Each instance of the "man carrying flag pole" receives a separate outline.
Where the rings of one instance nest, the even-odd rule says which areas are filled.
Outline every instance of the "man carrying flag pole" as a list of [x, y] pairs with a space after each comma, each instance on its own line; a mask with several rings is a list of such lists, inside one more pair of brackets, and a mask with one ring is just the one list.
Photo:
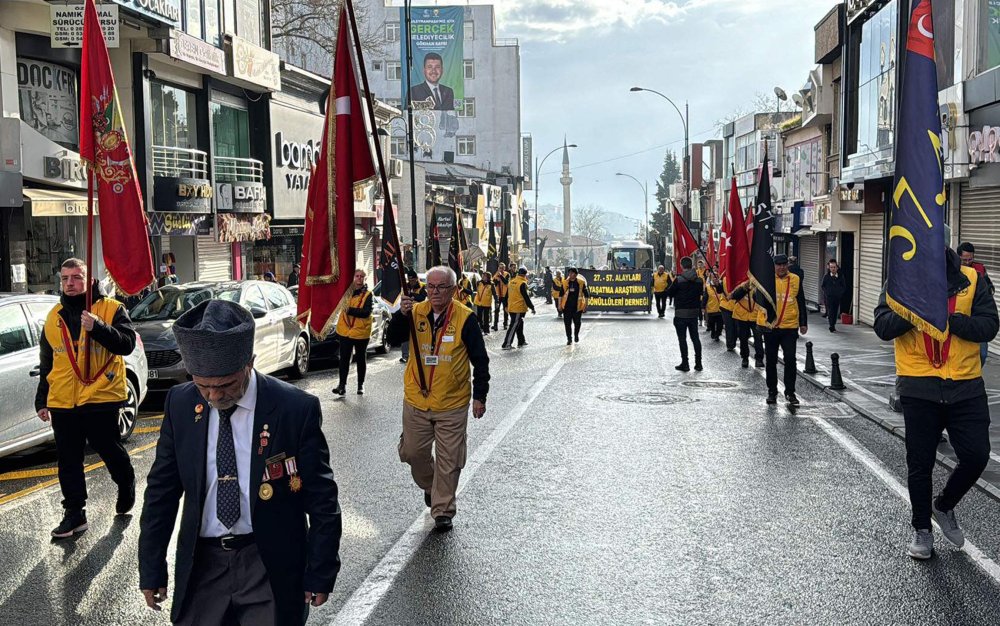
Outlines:
[[[986, 281], [981, 280], [973, 268], [963, 267], [957, 254], [946, 246], [944, 220], [946, 199], [942, 163], [931, 1], [912, 0], [903, 69], [897, 139], [897, 158], [888, 241], [887, 281], [875, 313], [875, 333], [883, 340], [894, 340], [897, 379], [896, 388], [904, 413], [908, 488], [914, 534], [906, 552], [914, 559], [929, 559], [933, 553], [932, 516], [947, 540], [956, 547], [964, 545], [964, 534], [953, 511], [982, 473], [990, 457], [988, 400], [982, 375], [978, 343], [992, 341], [1000, 326], [996, 306]], [[946, 429], [959, 461], [939, 495], [933, 498], [932, 476], [940, 434]]]

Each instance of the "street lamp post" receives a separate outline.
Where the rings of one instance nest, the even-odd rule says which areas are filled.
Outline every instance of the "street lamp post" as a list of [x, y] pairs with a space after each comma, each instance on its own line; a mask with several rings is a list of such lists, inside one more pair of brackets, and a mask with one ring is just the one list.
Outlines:
[[689, 162], [689, 114], [688, 103], [685, 101], [684, 113], [681, 113], [680, 108], [667, 96], [657, 91], [640, 87], [631, 87], [630, 92], [640, 92], [644, 91], [656, 94], [670, 103], [677, 112], [681, 119], [684, 129], [684, 156], [683, 163], [685, 171], [685, 204], [684, 219], [689, 222], [691, 218], [690, 197], [691, 199], [691, 170]]
[[[536, 163], [534, 183], [535, 189], [534, 216], [534, 238], [533, 242], [534, 247], [533, 254], [535, 269], [539, 269], [539, 261], [538, 240], [539, 236], [538, 221], [539, 184], [540, 172], [542, 166], [547, 158], [562, 148], [558, 146], [543, 157], [540, 162], [536, 159]], [[569, 144], [566, 148], [576, 148], [578, 144]]]
[[648, 186], [647, 182], [640, 182], [638, 179], [631, 175], [619, 172], [615, 175], [629, 178], [633, 180], [638, 184], [639, 184], [643, 192], [644, 202], [645, 228], [645, 242], [649, 244], [649, 234], [650, 230], [648, 208]]
[[[411, 239], [412, 265], [415, 272], [419, 264], [418, 254], [417, 215], [417, 201], [415, 175], [415, 153], [413, 105], [409, 93], [405, 94], [407, 115], [409, 171], [411, 203]], [[412, 77], [413, 56], [412, 51], [411, 8], [411, 0], [405, 0], [404, 4], [406, 33], [405, 38], [406, 45], [407, 75], [405, 84], [409, 88]]]

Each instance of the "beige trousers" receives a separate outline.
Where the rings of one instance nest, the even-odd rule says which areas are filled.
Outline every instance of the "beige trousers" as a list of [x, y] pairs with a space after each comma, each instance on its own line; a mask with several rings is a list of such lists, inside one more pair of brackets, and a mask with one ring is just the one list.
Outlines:
[[[421, 411], [404, 402], [402, 421], [403, 430], [398, 447], [401, 461], [409, 464], [414, 481], [425, 492], [431, 494], [431, 514], [434, 518], [441, 516], [453, 517], [456, 512], [456, 493], [461, 471], [466, 462], [467, 440], [468, 405], [448, 411]], [[432, 456], [432, 443], [435, 451]]]

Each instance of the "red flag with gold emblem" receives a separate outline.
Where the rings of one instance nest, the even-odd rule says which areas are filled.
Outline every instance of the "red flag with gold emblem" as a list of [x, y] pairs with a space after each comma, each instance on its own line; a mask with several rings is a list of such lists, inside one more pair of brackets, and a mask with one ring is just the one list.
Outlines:
[[146, 217], [131, 150], [126, 134], [107, 47], [98, 17], [94, 0], [86, 0], [84, 10], [84, 26], [80, 83], [80, 154], [96, 183], [105, 267], [120, 290], [128, 294], [136, 294], [155, 281]]
[[356, 267], [354, 197], [354, 186], [376, 175], [359, 93], [350, 27], [345, 5], [341, 5], [336, 51], [334, 61], [334, 75], [329, 96], [321, 151], [310, 180], [298, 301], [298, 315], [300, 322], [308, 325], [313, 335], [323, 339], [331, 331], [336, 321], [336, 310], [352, 281]]

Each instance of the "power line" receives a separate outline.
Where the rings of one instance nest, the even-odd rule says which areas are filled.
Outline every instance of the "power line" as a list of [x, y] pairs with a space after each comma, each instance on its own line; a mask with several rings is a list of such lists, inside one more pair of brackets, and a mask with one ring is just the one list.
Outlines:
[[[650, 152], [655, 150], [659, 150], [676, 144], [683, 143], [683, 139], [679, 139], [674, 141], [652, 147], [627, 154], [614, 157], [600, 161], [579, 165], [574, 165], [572, 168], [573, 171], [604, 164]], [[716, 129], [714, 126], [712, 128], [701, 131], [694, 134], [695, 138], [708, 133], [714, 133]], [[542, 172], [542, 175], [559, 174], [562, 170], [552, 170], [547, 172]]]

